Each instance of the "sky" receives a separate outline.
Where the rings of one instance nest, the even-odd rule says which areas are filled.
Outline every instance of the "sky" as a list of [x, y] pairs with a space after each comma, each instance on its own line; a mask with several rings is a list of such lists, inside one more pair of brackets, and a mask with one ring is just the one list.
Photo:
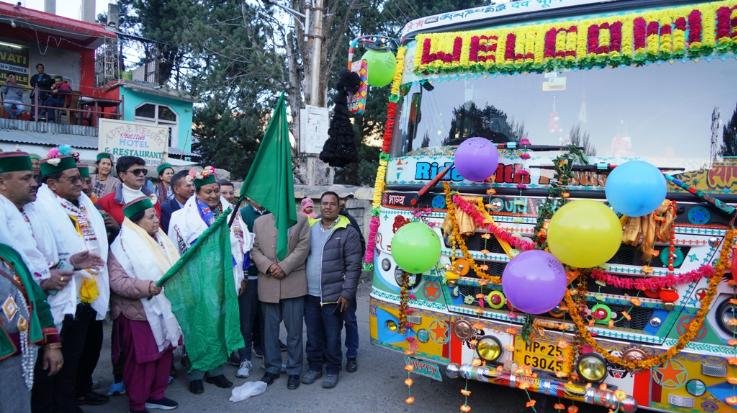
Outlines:
[[[56, 14], [66, 17], [77, 19], [81, 19], [81, 0], [56, 0]], [[21, 0], [22, 6], [29, 8], [43, 11], [44, 5], [44, 0]], [[96, 15], [107, 11], [109, 0], [96, 0]], [[16, 0], [4, 0], [4, 2], [16, 3]]]

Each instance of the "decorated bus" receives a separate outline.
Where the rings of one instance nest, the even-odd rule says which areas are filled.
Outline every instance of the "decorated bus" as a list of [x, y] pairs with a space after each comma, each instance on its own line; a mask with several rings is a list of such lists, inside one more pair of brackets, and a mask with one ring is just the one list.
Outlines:
[[[552, 409], [572, 412], [588, 403], [627, 413], [640, 408], [679, 412], [733, 412], [737, 407], [737, 299], [732, 261], [737, 177], [737, 1], [626, 1], [528, 0], [507, 2], [423, 18], [407, 23], [397, 47], [382, 146], [376, 180], [365, 267], [374, 271], [370, 303], [370, 331], [372, 344], [404, 353], [408, 404], [415, 402], [410, 389], [417, 374], [437, 380], [462, 379], [523, 389], [549, 396]], [[461, 385], [461, 412], [471, 411], [474, 397]], [[355, 66], [371, 79], [372, 61]]]

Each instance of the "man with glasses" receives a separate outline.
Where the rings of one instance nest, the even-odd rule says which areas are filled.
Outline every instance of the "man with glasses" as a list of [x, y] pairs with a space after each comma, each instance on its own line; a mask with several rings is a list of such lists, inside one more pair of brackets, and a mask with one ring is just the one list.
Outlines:
[[161, 217], [160, 204], [153, 193], [151, 187], [146, 185], [146, 176], [148, 171], [145, 167], [145, 162], [142, 158], [133, 156], [121, 156], [116, 163], [116, 171], [122, 184], [117, 187], [115, 191], [104, 196], [97, 201], [97, 206], [110, 215], [118, 224], [122, 224], [124, 218], [123, 209], [124, 205], [133, 200], [144, 196], [152, 198], [157, 216]]
[[32, 407], [34, 412], [61, 411], [68, 412], [77, 411], [80, 404], [103, 404], [108, 401], [108, 397], [92, 391], [92, 374], [98, 361], [103, 337], [102, 322], [108, 310], [109, 288], [107, 265], [108, 241], [103, 218], [87, 195], [82, 192], [83, 180], [74, 157], [57, 155], [41, 162], [40, 169], [43, 184], [39, 190], [36, 205], [43, 212], [59, 255], [59, 261], [53, 267], [72, 270], [73, 274], [68, 278], [60, 279], [60, 284], [48, 289], [48, 297], [55, 323], [61, 327], [62, 351], [65, 362], [59, 374], [51, 378], [43, 378], [35, 383], [32, 395]]

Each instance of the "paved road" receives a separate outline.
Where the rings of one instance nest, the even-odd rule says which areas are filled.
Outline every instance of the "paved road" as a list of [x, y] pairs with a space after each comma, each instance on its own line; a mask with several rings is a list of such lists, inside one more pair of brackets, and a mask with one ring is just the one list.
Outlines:
[[[358, 319], [360, 332], [359, 369], [354, 373], [342, 373], [340, 381], [336, 388], [328, 390], [322, 389], [318, 382], [310, 386], [302, 385], [296, 390], [287, 390], [286, 385], [286, 376], [282, 375], [264, 394], [238, 403], [229, 402], [230, 389], [220, 389], [205, 383], [205, 394], [195, 395], [188, 392], [186, 379], [183, 373], [168, 387], [167, 396], [179, 402], [179, 412], [229, 412], [233, 411], [266, 412], [317, 412], [324, 413], [401, 412], [458, 412], [462, 397], [459, 392], [463, 382], [446, 380], [442, 383], [416, 376], [413, 392], [416, 398], [414, 406], [409, 407], [404, 404], [407, 391], [403, 381], [406, 376], [403, 370], [403, 355], [370, 345], [368, 330], [368, 298], [370, 285], [367, 281], [359, 287]], [[469, 402], [475, 412], [497, 412], [501, 413], [532, 412], [524, 407], [526, 397], [521, 391], [471, 382], [469, 388], [472, 392]], [[112, 377], [110, 361], [108, 324], [103, 352], [94, 377], [101, 389], [107, 389]], [[107, 405], [95, 407], [84, 407], [85, 412], [92, 413], [128, 412], [127, 397], [115, 396]], [[235, 379], [235, 367], [227, 366], [225, 375], [237, 385], [259, 379], [263, 373], [261, 359], [256, 358], [254, 371], [249, 379]], [[606, 411], [583, 405], [579, 411], [589, 413]], [[538, 413], [544, 410], [537, 408]]]

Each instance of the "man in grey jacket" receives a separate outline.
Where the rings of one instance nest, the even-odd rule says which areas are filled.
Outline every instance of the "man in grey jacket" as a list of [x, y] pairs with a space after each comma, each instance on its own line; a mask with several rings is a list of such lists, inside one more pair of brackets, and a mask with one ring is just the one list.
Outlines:
[[345, 216], [340, 215], [339, 196], [333, 192], [324, 192], [320, 200], [321, 218], [311, 223], [310, 236], [310, 252], [307, 259], [307, 295], [304, 301], [305, 322], [307, 329], [307, 342], [306, 351], [309, 370], [303, 375], [302, 381], [305, 385], [313, 383], [322, 376], [324, 365], [326, 375], [322, 382], [322, 388], [333, 388], [337, 384], [342, 360], [341, 343], [342, 315], [356, 299], [356, 291], [361, 269], [362, 250], [360, 236]]

